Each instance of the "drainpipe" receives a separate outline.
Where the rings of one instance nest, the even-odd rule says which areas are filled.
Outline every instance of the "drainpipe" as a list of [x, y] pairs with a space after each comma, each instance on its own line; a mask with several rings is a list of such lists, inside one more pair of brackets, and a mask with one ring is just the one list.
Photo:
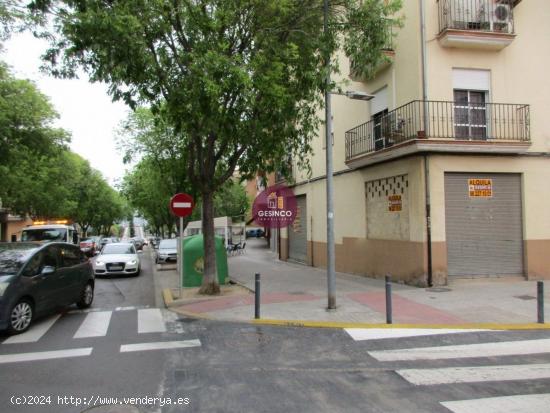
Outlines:
[[431, 202], [430, 197], [429, 174], [429, 168], [428, 155], [424, 155], [423, 159], [424, 167], [425, 189], [425, 207], [426, 219], [427, 241], [427, 263], [428, 267], [427, 282], [429, 287], [433, 286], [432, 258], [431, 225]]
[[[422, 95], [424, 103], [423, 119], [424, 125], [425, 136], [429, 137], [428, 122], [428, 96], [427, 61], [426, 38], [426, 21], [424, 0], [419, 0], [421, 27], [421, 53], [422, 91]], [[432, 256], [431, 227], [431, 205], [429, 179], [429, 168], [428, 155], [424, 155], [423, 159], [424, 167], [425, 189], [425, 206], [426, 220], [427, 242], [427, 282], [429, 287], [433, 286]]]

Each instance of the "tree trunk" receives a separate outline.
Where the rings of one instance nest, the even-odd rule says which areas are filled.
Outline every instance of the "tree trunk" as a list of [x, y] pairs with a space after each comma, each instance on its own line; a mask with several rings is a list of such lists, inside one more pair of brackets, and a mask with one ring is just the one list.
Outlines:
[[213, 195], [214, 195], [212, 191], [202, 191], [202, 227], [204, 247], [204, 268], [202, 285], [199, 291], [200, 294], [211, 295], [220, 294], [220, 289], [217, 278], [216, 254], [215, 247], [215, 235], [213, 209], [214, 211]]

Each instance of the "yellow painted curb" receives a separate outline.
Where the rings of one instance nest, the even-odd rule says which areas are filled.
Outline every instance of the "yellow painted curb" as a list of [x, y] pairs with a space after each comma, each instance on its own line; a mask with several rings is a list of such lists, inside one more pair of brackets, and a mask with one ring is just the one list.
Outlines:
[[165, 288], [162, 293], [164, 302], [166, 307], [168, 307], [174, 302], [171, 290], [169, 288]]
[[386, 324], [364, 323], [334, 322], [296, 320], [253, 319], [251, 323], [259, 325], [271, 325], [276, 326], [299, 327], [322, 328], [373, 328], [416, 329], [420, 328], [427, 329], [466, 329], [511, 330], [545, 330], [550, 329], [550, 324], [526, 323], [511, 324], [493, 323], [474, 323], [452, 324]]

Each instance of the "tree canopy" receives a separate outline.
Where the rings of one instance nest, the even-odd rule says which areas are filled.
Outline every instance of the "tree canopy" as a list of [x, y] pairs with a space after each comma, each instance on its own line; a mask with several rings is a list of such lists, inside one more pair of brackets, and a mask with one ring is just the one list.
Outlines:
[[[107, 0], [41, 0], [33, 3], [37, 8], [52, 13], [57, 34], [45, 56], [51, 72], [58, 76], [74, 76], [80, 67], [95, 81], [105, 81], [113, 98], [123, 100], [133, 107], [146, 102], [155, 114], [161, 113], [187, 154], [182, 164], [189, 182], [202, 196], [205, 265], [202, 293], [217, 293], [213, 219], [214, 193], [238, 170], [242, 176], [253, 176], [257, 170], [273, 171], [289, 154], [298, 155], [298, 159], [305, 160], [319, 123], [317, 112], [322, 103], [321, 92], [334, 86], [326, 83], [326, 62], [338, 50], [344, 49], [356, 63], [353, 69], [360, 74], [383, 58], [381, 52], [385, 38], [377, 33], [392, 23], [386, 18], [398, 9], [401, 0], [334, 0], [330, 2], [329, 30], [323, 31], [323, 0]], [[331, 67], [335, 72], [338, 66], [334, 62]]]

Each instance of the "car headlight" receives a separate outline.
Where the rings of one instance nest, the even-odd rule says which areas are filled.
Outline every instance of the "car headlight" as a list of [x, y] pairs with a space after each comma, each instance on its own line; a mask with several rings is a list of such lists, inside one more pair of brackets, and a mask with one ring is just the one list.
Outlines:
[[96, 265], [100, 266], [104, 265], [104, 262], [100, 261], [96, 261], [96, 263], [95, 261]]
[[134, 260], [129, 261], [128, 263], [129, 265], [133, 265], [137, 264], [137, 260], [134, 259]]
[[3, 296], [3, 295], [5, 291], [9, 285], [9, 283], [5, 282], [1, 282], [0, 285], [0, 297]]

